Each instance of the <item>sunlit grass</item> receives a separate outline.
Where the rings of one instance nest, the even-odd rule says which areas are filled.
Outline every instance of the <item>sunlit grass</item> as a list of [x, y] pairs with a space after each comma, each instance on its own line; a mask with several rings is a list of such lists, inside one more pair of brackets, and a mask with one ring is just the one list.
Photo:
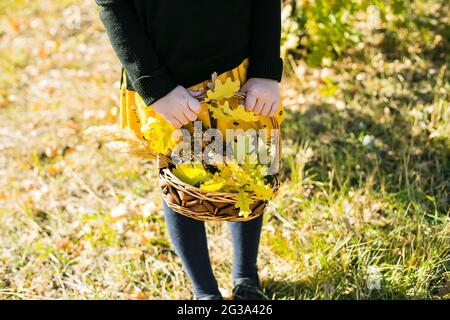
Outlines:
[[[308, 68], [298, 61], [297, 70], [286, 75], [283, 85], [284, 102], [289, 111], [284, 126], [283, 186], [265, 216], [259, 263], [265, 294], [276, 299], [394, 299], [449, 298], [450, 272], [449, 206], [450, 161], [449, 70], [441, 52], [450, 43], [442, 29], [425, 24], [414, 30], [410, 21], [404, 21], [395, 34], [388, 30], [377, 31], [359, 48], [354, 48], [329, 68]], [[169, 240], [161, 211], [161, 201], [158, 191], [156, 166], [107, 151], [101, 143], [82, 134], [86, 127], [117, 121], [117, 85], [120, 69], [98, 21], [93, 1], [78, 1], [83, 17], [81, 30], [66, 29], [62, 11], [75, 2], [25, 1], [3, 1], [0, 5], [8, 6], [5, 32], [0, 34], [0, 262], [0, 299], [47, 298], [94, 299], [175, 299], [192, 297], [190, 285]], [[231, 290], [231, 244], [227, 224], [208, 223], [209, 242], [215, 274], [226, 296]], [[427, 16], [427, 8], [421, 8], [419, 21], [445, 18]], [[386, 47], [388, 40], [401, 45]]]

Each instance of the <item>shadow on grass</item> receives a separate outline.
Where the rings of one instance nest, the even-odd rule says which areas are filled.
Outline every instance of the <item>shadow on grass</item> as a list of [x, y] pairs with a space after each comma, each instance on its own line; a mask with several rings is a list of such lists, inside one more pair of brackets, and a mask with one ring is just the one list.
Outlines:
[[[445, 18], [449, 16], [450, 12], [450, 3], [443, 1], [435, 8], [432, 13], [409, 14], [405, 15], [405, 20], [398, 22], [398, 27], [415, 30], [418, 42], [422, 42], [423, 48], [421, 53], [424, 58], [431, 62], [433, 66], [438, 68], [443, 65], [449, 63], [450, 59], [448, 53], [450, 49], [450, 25], [445, 22]], [[383, 34], [383, 41], [380, 46], [380, 48], [387, 59], [392, 61], [409, 55], [411, 43], [402, 39], [399, 32], [395, 32], [388, 30], [382, 30]], [[437, 43], [433, 43], [434, 38], [430, 37], [431, 34], [437, 35], [441, 38]], [[409, 32], [405, 35], [412, 36]], [[414, 10], [412, 7], [408, 10]]]
[[[356, 188], [363, 188], [366, 182], [366, 178], [371, 177], [374, 189], [397, 194], [405, 193], [404, 200], [420, 202], [424, 207], [433, 210], [435, 205], [438, 210], [445, 213], [449, 206], [450, 153], [445, 139], [430, 139], [426, 132], [414, 133], [410, 122], [406, 121], [401, 111], [391, 113], [391, 119], [382, 123], [377, 119], [368, 115], [351, 110], [339, 111], [331, 106], [313, 106], [305, 114], [289, 113], [284, 128], [285, 137], [292, 140], [307, 141], [314, 149], [316, 153], [315, 161], [308, 163], [305, 169], [310, 174], [316, 174], [319, 180], [324, 181], [329, 180], [329, 170], [336, 169], [336, 174], [334, 184], [339, 188], [347, 187]], [[289, 167], [285, 165], [285, 176], [289, 176]]]
[[[351, 300], [355, 299], [354, 295], [350, 292], [341, 292], [341, 290], [336, 289], [336, 283], [338, 283], [336, 279], [328, 279], [328, 282], [323, 282], [320, 284], [313, 285], [305, 281], [290, 281], [267, 279], [263, 282], [263, 292], [268, 299], [277, 300], [302, 300], [306, 299], [325, 300]], [[358, 285], [367, 287], [366, 291], [359, 293], [361, 294], [357, 299], [371, 300], [388, 299], [401, 300], [412, 299], [403, 290], [394, 288], [387, 289], [382, 280], [380, 284], [364, 282]]]
[[309, 296], [311, 290], [308, 284], [304, 282], [298, 281], [296, 282], [282, 281], [270, 279], [266, 279], [263, 283], [263, 291], [267, 298], [275, 300], [298, 300], [305, 296]]
[[[423, 47], [421, 57], [426, 63], [413, 63], [402, 69], [401, 74], [405, 80], [400, 80], [395, 76], [388, 77], [381, 72], [370, 76], [386, 81], [381, 84], [392, 86], [392, 93], [387, 97], [376, 89], [358, 81], [342, 86], [342, 94], [347, 105], [358, 106], [338, 110], [334, 105], [324, 104], [311, 105], [302, 113], [287, 111], [284, 127], [284, 138], [295, 142], [306, 143], [314, 149], [315, 155], [313, 161], [306, 164], [305, 172], [315, 175], [321, 182], [328, 182], [330, 171], [334, 170], [333, 185], [339, 188], [363, 188], [370, 176], [373, 189], [393, 194], [407, 205], [411, 202], [419, 204], [423, 209], [448, 214], [450, 198], [450, 139], [444, 135], [431, 138], [427, 127], [432, 116], [422, 109], [424, 105], [435, 105], [449, 98], [445, 92], [448, 85], [449, 69], [444, 67], [449, 58], [450, 29], [447, 25], [439, 22], [443, 17], [443, 12], [449, 12], [449, 4], [442, 4], [442, 12], [430, 16], [413, 16], [405, 28], [412, 27], [416, 33], [431, 32], [441, 37], [440, 43], [430, 48], [425, 39], [418, 45]], [[382, 52], [385, 61], [397, 59], [409, 54], [409, 60], [414, 61], [413, 56], [407, 52], [408, 45], [413, 45], [412, 40], [400, 40], [397, 33], [393, 34], [385, 30], [385, 40], [376, 48], [371, 48], [367, 56], [359, 52], [352, 58], [355, 63], [366, 64], [376, 52]], [[289, 176], [290, 168], [285, 164], [285, 177]], [[420, 113], [416, 120], [412, 114]], [[430, 72], [431, 67], [436, 71]]]
[[[385, 201], [395, 202], [394, 206], [401, 210], [410, 206], [415, 213], [407, 218], [418, 223], [425, 223], [422, 218], [432, 225], [443, 225], [448, 214], [450, 197], [450, 151], [448, 147], [449, 141], [443, 138], [430, 139], [429, 134], [426, 130], [416, 132], [413, 122], [409, 122], [402, 109], [392, 109], [387, 117], [382, 114], [384, 107], [379, 108], [381, 112], [367, 113], [352, 109], [338, 110], [333, 106], [323, 104], [312, 106], [304, 113], [288, 112], [284, 128], [285, 140], [290, 139], [300, 144], [307, 142], [314, 151], [314, 159], [305, 165], [305, 175], [310, 176], [326, 185], [330, 182], [330, 172], [335, 171], [331, 183], [336, 191], [356, 189], [364, 190], [368, 186], [376, 192], [385, 195]], [[329, 284], [321, 286], [317, 282], [325, 277], [318, 275], [303, 281], [276, 281], [268, 278], [264, 283], [265, 292], [268, 297], [276, 299], [355, 299], [355, 293], [346, 293], [341, 289], [335, 291], [333, 286], [337, 286], [343, 281], [348, 281], [348, 275], [345, 271], [337, 269], [332, 272], [333, 276], [325, 276]], [[368, 290], [363, 281], [357, 285], [352, 282], [358, 289], [358, 299], [412, 299], [406, 289], [391, 283], [382, 284], [382, 290]], [[445, 269], [442, 263], [439, 268], [428, 283], [430, 288], [438, 288], [445, 283]], [[283, 175], [283, 179], [288, 179], [291, 169], [285, 162]], [[385, 225], [386, 233], [394, 231], [400, 225]], [[385, 261], [392, 259], [394, 265], [397, 257], [386, 254]], [[395, 242], [399, 246], [410, 246], [405, 242]], [[358, 269], [357, 260], [353, 268]], [[417, 297], [424, 297], [422, 292]]]

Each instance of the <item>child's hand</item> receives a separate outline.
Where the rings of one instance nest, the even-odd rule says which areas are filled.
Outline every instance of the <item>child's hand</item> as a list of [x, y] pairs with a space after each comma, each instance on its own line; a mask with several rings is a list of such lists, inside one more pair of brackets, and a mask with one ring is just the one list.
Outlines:
[[176, 128], [180, 128], [188, 123], [197, 119], [197, 115], [201, 110], [200, 102], [195, 98], [203, 93], [202, 91], [189, 91], [181, 86], [177, 86], [175, 89], [152, 105], [152, 108], [162, 116]]
[[246, 93], [247, 97], [246, 96], [245, 107], [247, 111], [253, 111], [257, 115], [270, 116], [270, 117], [274, 116], [278, 109], [280, 104], [280, 96], [279, 85], [277, 81], [275, 80], [259, 78], [250, 78], [243, 86], [240, 91]]

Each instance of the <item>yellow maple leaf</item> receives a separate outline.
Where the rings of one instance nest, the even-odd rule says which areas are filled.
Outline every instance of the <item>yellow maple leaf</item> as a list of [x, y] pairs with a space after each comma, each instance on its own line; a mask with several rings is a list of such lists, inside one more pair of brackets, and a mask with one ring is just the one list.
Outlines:
[[238, 187], [236, 181], [232, 177], [232, 173], [229, 167], [224, 166], [219, 172], [216, 172], [211, 180], [208, 180], [201, 185], [200, 188], [209, 191], [216, 192], [220, 191], [229, 192], [237, 192]]
[[268, 201], [269, 200], [272, 198], [273, 194], [273, 190], [270, 185], [267, 185], [262, 182], [263, 181], [259, 181], [256, 183], [251, 185], [250, 188], [255, 194], [259, 199]]
[[228, 110], [231, 110], [229, 106], [229, 102], [227, 100], [223, 105], [211, 106], [213, 105], [208, 105], [208, 109], [210, 110], [212, 114], [211, 115], [212, 117], [218, 120], [227, 121], [232, 121], [233, 119], [227, 113]]
[[243, 186], [247, 184], [248, 184], [251, 179], [251, 175], [250, 170], [246, 170], [235, 161], [234, 160], [227, 165], [232, 173], [232, 177], [236, 182], [239, 185]]
[[206, 181], [212, 178], [212, 175], [204, 168], [202, 164], [197, 163], [193, 164], [187, 163], [183, 163], [176, 166], [176, 168], [172, 170], [173, 174], [182, 181], [191, 185], [195, 185]]
[[259, 116], [257, 116], [251, 111], [246, 111], [243, 105], [241, 105], [236, 108], [232, 109], [228, 101], [226, 101], [222, 104], [212, 105], [208, 105], [208, 109], [212, 112], [212, 117], [218, 120], [229, 121], [235, 121], [254, 122], [259, 120]]
[[252, 212], [251, 208], [250, 210], [250, 205], [251, 205], [255, 202], [249, 197], [248, 193], [243, 190], [240, 190], [237, 199], [235, 206], [235, 207], [240, 209], [239, 215], [245, 217], [243, 218], [248, 218], [248, 217]]
[[213, 180], [207, 181], [200, 186], [200, 189], [207, 190], [207, 191], [216, 192], [224, 190], [227, 184], [225, 181], [216, 181], [214, 178]]
[[229, 113], [234, 119], [243, 121], [248, 122], [254, 122], [259, 120], [259, 116], [257, 116], [251, 111], [246, 111], [244, 107], [245, 106], [239, 105], [238, 107], [234, 109]]
[[173, 138], [173, 133], [177, 130], [173, 126], [162, 117], [158, 115], [157, 117], [153, 117], [149, 118], [147, 122], [142, 126], [141, 130], [144, 138], [149, 146], [151, 150], [161, 154], [167, 154], [170, 149], [174, 147], [178, 143]]
[[220, 177], [226, 181], [231, 179], [233, 174], [233, 172], [229, 165], [223, 164], [222, 164], [217, 167], [220, 169]]
[[212, 100], [216, 101], [220, 101], [224, 99], [232, 98], [237, 91], [239, 91], [240, 87], [240, 80], [232, 81], [231, 78], [227, 78], [224, 84], [220, 79], [216, 79], [215, 82], [214, 86], [214, 90], [208, 90], [207, 93], [207, 97], [205, 98], [205, 102], [208, 102]]

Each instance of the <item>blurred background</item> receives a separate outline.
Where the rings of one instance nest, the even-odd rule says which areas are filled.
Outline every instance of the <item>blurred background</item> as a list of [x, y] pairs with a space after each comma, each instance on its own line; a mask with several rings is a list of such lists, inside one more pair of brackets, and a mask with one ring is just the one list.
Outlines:
[[[450, 5], [446, 0], [381, 0], [321, 1], [293, 0], [283, 2], [283, 34], [282, 47], [286, 70], [282, 86], [283, 99], [288, 112], [284, 128], [283, 187], [265, 215], [259, 263], [265, 293], [273, 299], [450, 299], [450, 229], [449, 225], [450, 179], [450, 134], [449, 81]], [[0, 299], [58, 298], [77, 299], [192, 299], [190, 285], [170, 244], [162, 216], [155, 164], [108, 152], [100, 141], [82, 134], [88, 126], [116, 123], [118, 114], [120, 66], [109, 44], [94, 1], [0, 0]], [[207, 227], [212, 264], [223, 293], [229, 296], [231, 287], [231, 246], [227, 224], [209, 223]]]

